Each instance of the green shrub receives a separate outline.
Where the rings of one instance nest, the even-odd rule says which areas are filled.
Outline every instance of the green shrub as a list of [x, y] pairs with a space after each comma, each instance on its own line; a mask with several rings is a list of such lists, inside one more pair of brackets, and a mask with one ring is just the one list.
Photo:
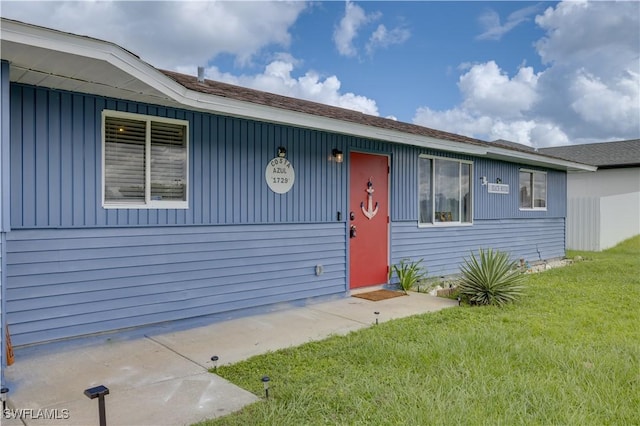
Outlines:
[[394, 271], [399, 281], [399, 285], [405, 293], [412, 289], [416, 284], [425, 278], [427, 273], [427, 270], [421, 266], [423, 259], [417, 261], [413, 261], [410, 259], [403, 259], [397, 264], [391, 267], [389, 278], [392, 278]]
[[502, 305], [515, 301], [522, 295], [523, 289], [521, 283], [523, 276], [518, 269], [516, 261], [511, 261], [507, 253], [490, 249], [486, 250], [480, 249], [478, 258], [472, 253], [470, 259], [465, 259], [461, 269], [461, 277], [459, 285], [460, 295], [463, 300], [471, 304], [486, 305]]

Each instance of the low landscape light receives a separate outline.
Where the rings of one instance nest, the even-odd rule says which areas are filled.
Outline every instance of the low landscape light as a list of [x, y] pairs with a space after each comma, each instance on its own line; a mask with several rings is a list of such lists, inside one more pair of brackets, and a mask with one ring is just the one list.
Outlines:
[[270, 398], [269, 397], [269, 386], [270, 378], [267, 376], [263, 376], [261, 380], [263, 383], [265, 394], [266, 399]]
[[2, 387], [0, 390], [0, 397], [2, 401], [2, 405], [3, 413], [5, 409], [6, 411], [6, 395], [9, 391], [9, 388], [5, 387]]
[[211, 357], [211, 361], [213, 362], [213, 366], [214, 370], [217, 370], [217, 363], [219, 359], [220, 358], [216, 355], [215, 355]]

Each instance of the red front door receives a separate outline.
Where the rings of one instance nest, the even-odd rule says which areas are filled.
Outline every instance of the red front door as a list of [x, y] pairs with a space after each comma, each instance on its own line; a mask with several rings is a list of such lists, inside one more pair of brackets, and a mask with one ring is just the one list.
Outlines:
[[388, 208], [389, 200], [388, 185], [389, 162], [387, 156], [352, 152], [350, 156], [350, 208], [348, 220], [350, 227], [350, 288], [355, 288], [388, 283], [388, 229], [389, 223]]

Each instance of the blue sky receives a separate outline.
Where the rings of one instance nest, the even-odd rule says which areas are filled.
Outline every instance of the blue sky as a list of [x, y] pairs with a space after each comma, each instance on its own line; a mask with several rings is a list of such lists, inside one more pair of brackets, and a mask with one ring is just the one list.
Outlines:
[[[295, 27], [301, 39], [308, 41], [292, 45], [291, 53], [296, 57], [305, 58], [305, 65], [327, 75], [336, 74], [345, 88], [352, 92], [374, 97], [382, 116], [392, 115], [403, 121], [410, 121], [417, 107], [426, 103], [437, 109], [450, 108], [460, 101], [460, 93], [456, 86], [461, 65], [496, 60], [507, 73], [515, 73], [523, 62], [540, 65], [532, 42], [542, 34], [533, 23], [533, 16], [529, 16], [521, 25], [501, 40], [478, 39], [486, 31], [480, 17], [493, 13], [503, 17], [528, 6], [515, 2], [374, 2], [352, 3], [370, 16], [370, 20], [362, 24], [352, 42], [353, 56], [340, 55], [332, 35], [345, 14], [345, 4], [341, 2], [328, 2], [313, 8], [312, 13], [303, 14]], [[374, 46], [367, 50], [371, 35], [381, 24], [390, 32], [395, 31], [400, 35], [386, 45]], [[538, 3], [534, 8], [540, 11], [545, 9]]]
[[506, 139], [537, 147], [640, 138], [640, 3], [631, 1], [611, 2], [571, 1], [565, 2], [456, 2], [389, 2], [385, 1], [273, 2], [269, 1], [199, 2], [23, 2], [1, 1], [1, 16], [111, 41], [137, 54], [152, 65], [195, 75], [197, 66], [205, 65], [208, 78], [347, 108], [487, 140]]

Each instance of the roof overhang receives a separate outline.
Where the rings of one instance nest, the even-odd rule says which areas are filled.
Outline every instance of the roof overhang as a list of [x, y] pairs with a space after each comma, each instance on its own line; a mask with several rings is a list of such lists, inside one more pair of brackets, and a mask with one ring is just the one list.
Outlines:
[[522, 164], [533, 166], [564, 170], [572, 172], [593, 172], [597, 170], [597, 167], [589, 165], [574, 162], [562, 159], [520, 151], [514, 151], [497, 147], [490, 147], [487, 151], [486, 157], [498, 160], [503, 160], [512, 162], [517, 161]]
[[218, 96], [187, 89], [132, 53], [113, 43], [2, 18], [0, 28], [0, 50], [2, 59], [10, 62], [10, 81], [18, 83], [172, 107], [208, 112], [314, 129], [446, 151], [498, 159], [530, 165], [572, 171], [596, 171], [595, 167], [540, 155], [481, 145], [477, 145], [425, 136], [351, 122]]

